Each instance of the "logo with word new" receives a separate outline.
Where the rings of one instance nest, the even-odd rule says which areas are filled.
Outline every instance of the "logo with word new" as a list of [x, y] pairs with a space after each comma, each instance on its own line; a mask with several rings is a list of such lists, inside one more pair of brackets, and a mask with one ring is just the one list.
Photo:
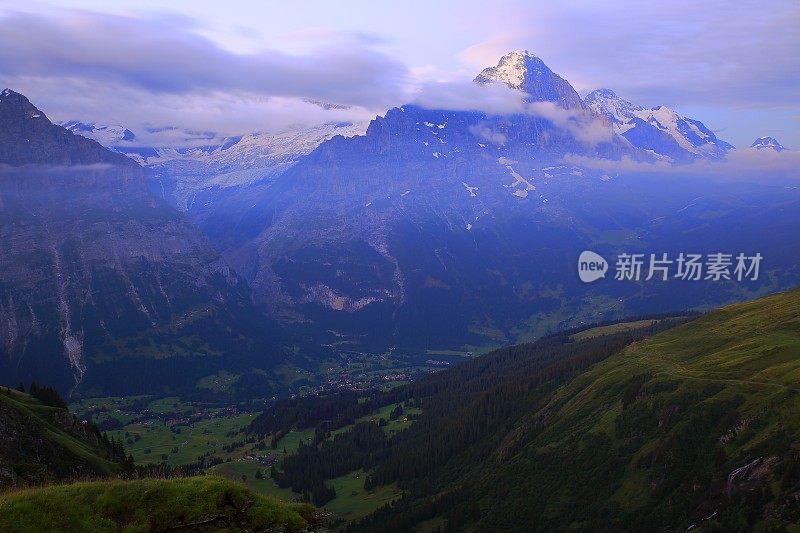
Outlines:
[[[620, 253], [616, 256], [614, 281], [667, 281], [671, 280], [690, 281], [710, 281], [714, 282], [733, 281], [758, 281], [763, 257], [759, 252], [753, 255], [718, 252], [705, 254], [680, 252], [677, 256], [670, 257], [668, 253]], [[604, 277], [610, 266], [605, 258], [592, 251], [585, 251], [580, 254], [578, 265], [578, 273], [582, 282], [589, 283]]]
[[600, 255], [592, 251], [582, 251], [579, 257], [578, 264], [578, 271], [581, 281], [585, 283], [589, 283], [604, 277], [608, 269], [608, 262]]

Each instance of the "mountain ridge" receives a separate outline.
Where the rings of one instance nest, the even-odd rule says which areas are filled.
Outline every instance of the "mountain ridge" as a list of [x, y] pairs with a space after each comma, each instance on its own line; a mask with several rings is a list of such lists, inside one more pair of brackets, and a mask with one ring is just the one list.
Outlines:
[[45, 114], [37, 108], [23, 95], [9, 89], [4, 89], [0, 94], [0, 115], [3, 119], [0, 123], [0, 163], [13, 166], [32, 164], [59, 165], [79, 165], [108, 164], [122, 166], [130, 170], [139, 167], [133, 161], [123, 155], [110, 152], [96, 141], [80, 136], [76, 136], [61, 127], [51, 123]]
[[[597, 291], [574, 286], [573, 256], [610, 238], [612, 246], [675, 248], [683, 239], [692, 241], [691, 248], [720, 241], [709, 233], [702, 242], [698, 236], [712, 226], [722, 228], [728, 216], [753, 216], [755, 225], [764, 224], [754, 200], [787, 206], [784, 190], [772, 189], [770, 199], [706, 176], [693, 176], [694, 169], [653, 177], [629, 163], [668, 162], [668, 158], [637, 147], [598, 117], [587, 125], [578, 116], [597, 117], [591, 110], [559, 110], [550, 116], [535, 112], [498, 116], [487, 112], [431, 109], [418, 105], [406, 105], [391, 109], [371, 122], [364, 136], [329, 139], [269, 183], [255, 184], [231, 195], [200, 223], [233, 265], [251, 283], [257, 301], [267, 301], [272, 314], [291, 326], [323, 330], [319, 342], [346, 345], [369, 338], [383, 338], [380, 350], [414, 339], [409, 349], [466, 349], [510, 341], [531, 326], [540, 336], [542, 316], [559, 314], [557, 299], [544, 296], [555, 291], [586, 295]], [[659, 292], [664, 301], [656, 304], [652, 293], [627, 314], [644, 314], [665, 308], [693, 307], [688, 298], [666, 303], [684, 291], [711, 296], [711, 286], [698, 291], [650, 285], [645, 290]], [[604, 284], [600, 290], [609, 289], [607, 305], [616, 309], [638, 299], [624, 287]], [[424, 321], [418, 318], [429, 310], [461, 305], [462, 315], [454, 318], [441, 309]], [[664, 133], [685, 163], [700, 157], [681, 148], [668, 133]], [[740, 235], [727, 246], [756, 247], [756, 240]], [[617, 172], [594, 167], [596, 160], [624, 169]], [[715, 214], [707, 221], [699, 211], [712, 206]], [[433, 328], [434, 316], [454, 323]], [[685, 213], [699, 197], [704, 207]]]
[[[132, 387], [141, 390], [190, 389], [203, 372], [214, 373], [220, 365], [241, 366], [243, 371], [270, 366], [283, 358], [283, 349], [277, 341], [279, 328], [253, 307], [248, 286], [232, 271], [198, 228], [154, 193], [151, 173], [128, 158], [52, 123], [22, 95], [6, 90], [0, 106], [0, 240], [4, 252], [0, 258], [0, 369], [4, 381], [48, 381], [63, 391], [76, 391], [81, 387], [96, 391], [121, 392]], [[180, 360], [193, 362], [175, 376], [163, 371], [165, 367], [181, 366]]]
[[722, 159], [733, 146], [717, 138], [702, 122], [681, 116], [673, 110], [664, 106], [646, 108], [634, 104], [617, 96], [611, 89], [601, 89], [590, 92], [583, 100], [589, 108], [610, 120], [615, 131], [636, 146], [667, 157], [676, 162], [689, 162], [699, 158]]

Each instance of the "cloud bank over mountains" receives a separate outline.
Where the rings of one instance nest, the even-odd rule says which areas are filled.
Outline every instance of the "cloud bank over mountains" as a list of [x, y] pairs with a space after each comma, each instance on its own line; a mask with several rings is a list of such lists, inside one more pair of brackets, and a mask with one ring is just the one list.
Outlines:
[[[0, 73], [6, 85], [26, 92], [37, 101], [59, 105], [52, 117], [57, 120], [88, 118], [123, 123], [142, 131], [148, 126], [178, 125], [190, 129], [212, 129], [228, 135], [252, 131], [277, 131], [288, 128], [344, 120], [364, 120], [404, 100], [404, 88], [408, 75], [405, 65], [375, 48], [369, 36], [352, 35], [350, 39], [305, 55], [291, 55], [272, 49], [246, 55], [229, 51], [209, 39], [194, 32], [190, 22], [180, 17], [144, 18], [69, 11], [62, 16], [41, 15], [16, 12], [0, 17]], [[313, 102], [329, 102], [342, 105], [326, 109]]]
[[800, 182], [800, 152], [792, 150], [775, 151], [744, 148], [730, 151], [724, 160], [715, 161], [700, 159], [691, 163], [677, 166], [664, 161], [648, 162], [636, 161], [627, 156], [617, 160], [613, 160], [590, 157], [583, 155], [569, 154], [563, 158], [566, 163], [586, 168], [594, 169], [613, 174], [659, 174], [694, 175], [719, 178], [730, 180], [762, 181], [772, 183], [784, 183], [796, 189]]
[[[576, 1], [553, 3], [504, 0], [493, 6], [476, 3], [468, 9], [432, 9], [432, 15], [440, 16], [438, 33], [430, 33], [430, 26], [388, 16], [390, 8], [377, 6], [368, 34], [322, 19], [309, 9], [307, 28], [287, 28], [281, 39], [299, 39], [311, 45], [289, 53], [277, 45], [238, 49], [212, 36], [204, 22], [186, 15], [146, 13], [131, 3], [110, 13], [73, 9], [0, 9], [0, 77], [5, 85], [30, 95], [57, 120], [77, 119], [122, 124], [140, 130], [168, 125], [232, 135], [255, 131], [275, 131], [330, 122], [367, 120], [391, 107], [411, 102], [427, 107], [479, 110], [489, 113], [536, 112], [573, 129], [586, 143], [603, 142], [605, 128], [543, 105], [532, 108], [502, 88], [476, 87], [470, 78], [513, 48], [530, 48], [582, 92], [609, 86], [642, 105], [707, 106], [715, 118], [747, 109], [782, 110], [775, 130], [747, 133], [746, 137], [774, 133], [790, 146], [796, 143], [800, 96], [800, 60], [796, 52], [800, 47], [800, 4], [791, 1], [730, 3], [717, 0], [701, 3], [679, 0], [666, 6], [625, 0], [608, 4]], [[421, 49], [430, 55], [434, 63], [418, 64]], [[235, 6], [218, 6], [228, 14], [249, 11]], [[415, 50], [407, 50], [410, 36], [418, 36]], [[269, 25], [248, 20], [253, 29]], [[446, 55], [455, 64], [437, 64]], [[734, 144], [742, 144], [746, 135], [741, 134]]]
[[77, 78], [103, 83], [117, 83], [157, 94], [193, 94], [211, 91], [240, 91], [275, 97], [300, 97], [332, 101], [336, 103], [381, 108], [400, 97], [400, 89], [407, 78], [407, 69], [403, 63], [375, 49], [365, 40], [325, 47], [306, 55], [291, 55], [274, 49], [248, 54], [229, 52], [209, 39], [196, 33], [186, 19], [173, 17], [151, 18], [128, 17], [86, 12], [69, 12], [62, 17], [15, 13], [0, 19], [0, 68], [5, 75]]

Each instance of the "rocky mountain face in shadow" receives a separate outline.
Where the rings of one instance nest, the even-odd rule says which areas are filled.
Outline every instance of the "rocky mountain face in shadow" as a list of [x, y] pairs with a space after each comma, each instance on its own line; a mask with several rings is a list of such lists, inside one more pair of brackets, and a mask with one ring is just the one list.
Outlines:
[[54, 124], [24, 96], [9, 89], [4, 89], [0, 94], [0, 161], [4, 165], [16, 166], [34, 164], [53, 166], [86, 165], [96, 165], [105, 164], [133, 168], [135, 163], [123, 155], [111, 152], [96, 142], [73, 134], [65, 129]]
[[[522, 340], [553, 330], [608, 318], [665, 310], [717, 305], [749, 293], [789, 286], [798, 279], [797, 253], [783, 246], [800, 216], [797, 189], [727, 180], [665, 163], [667, 156], [636, 145], [616, 130], [611, 119], [577, 100], [570, 85], [530, 54], [511, 54], [478, 77], [480, 84], [503, 83], [529, 103], [529, 112], [503, 115], [472, 111], [446, 111], [411, 105], [394, 108], [372, 122], [364, 136], [330, 139], [270, 183], [256, 183], [228, 197], [200, 224], [236, 270], [251, 283], [255, 296], [286, 324], [316, 333], [318, 341], [346, 349], [406, 349], [412, 352], [458, 348], [466, 350]], [[711, 253], [721, 250], [735, 252], [766, 249], [775, 275], [743, 287], [733, 283], [627, 283], [613, 281], [613, 256], [618, 253]], [[577, 280], [577, 258], [583, 250], [594, 250], [611, 257], [612, 270], [608, 278], [589, 287]], [[635, 170], [638, 163], [657, 163], [655, 169], [676, 168], [653, 173]], [[604, 170], [597, 161], [611, 162], [618, 170]], [[747, 228], [733, 234], [729, 227]]]
[[120, 392], [192, 389], [196, 380], [221, 368], [268, 368], [283, 355], [275, 338], [276, 330], [252, 305], [248, 286], [227, 266], [202, 233], [179, 212], [152, 193], [148, 172], [130, 159], [53, 124], [23, 96], [6, 89], [0, 99], [0, 250], [0, 373], [7, 382], [38, 380], [58, 385], [63, 391]]

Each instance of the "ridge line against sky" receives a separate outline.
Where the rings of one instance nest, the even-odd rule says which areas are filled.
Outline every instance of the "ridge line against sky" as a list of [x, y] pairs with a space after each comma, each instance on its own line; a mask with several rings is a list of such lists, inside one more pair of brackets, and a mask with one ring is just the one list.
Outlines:
[[[442, 82], [467, 84], [482, 68], [496, 64], [500, 56], [513, 49], [530, 49], [583, 94], [598, 87], [610, 87], [622, 97], [644, 106], [667, 105], [682, 114], [701, 120], [721, 137], [742, 148], [761, 135], [775, 136], [788, 148], [800, 148], [800, 3], [794, 1], [694, 2], [686, 0], [659, 3], [566, 1], [555, 6], [548, 2], [499, 1], [491, 5], [473, 0], [433, 2], [297, 1], [289, 3], [178, 1], [124, 0], [109, 4], [96, 0], [27, 3], [0, 2], [0, 84], [26, 94], [54, 120], [80, 119], [138, 128], [169, 125], [230, 135], [346, 120], [366, 120], [413, 99], [418, 90]], [[323, 109], [306, 99], [347, 104], [349, 109]]]

